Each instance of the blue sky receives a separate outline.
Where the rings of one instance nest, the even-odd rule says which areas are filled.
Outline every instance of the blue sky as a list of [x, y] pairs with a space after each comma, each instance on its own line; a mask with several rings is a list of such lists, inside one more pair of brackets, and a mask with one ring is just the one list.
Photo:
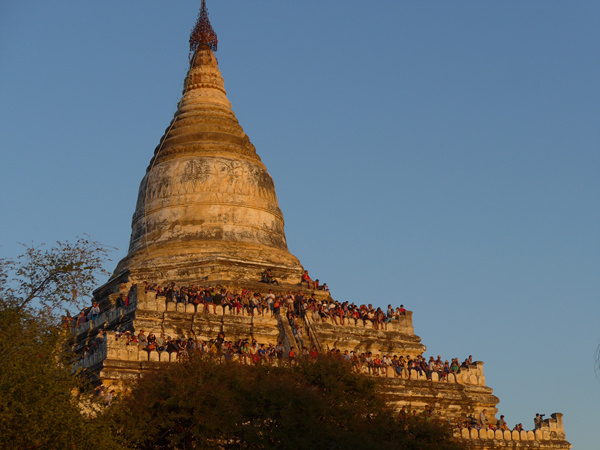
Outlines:
[[[600, 180], [600, 60], [599, 1], [418, 2], [382, 0], [374, 2], [208, 0], [210, 18], [219, 38], [217, 57], [235, 113], [273, 177], [284, 218], [289, 247], [312, 275], [329, 284], [336, 299], [385, 305], [402, 303], [414, 312], [414, 326], [429, 354], [483, 360], [487, 382], [501, 401], [498, 407], [511, 426], [520, 421], [529, 429], [536, 413], [564, 412], [567, 437], [577, 450], [599, 447], [600, 381], [594, 372], [594, 352], [600, 341]], [[110, 270], [126, 252], [138, 186], [154, 149], [176, 110], [188, 64], [188, 39], [200, 1], [87, 1], [3, 2], [0, 8], [0, 134], [2, 138], [1, 255], [16, 256], [19, 242], [54, 242], [84, 234], [116, 248]]]

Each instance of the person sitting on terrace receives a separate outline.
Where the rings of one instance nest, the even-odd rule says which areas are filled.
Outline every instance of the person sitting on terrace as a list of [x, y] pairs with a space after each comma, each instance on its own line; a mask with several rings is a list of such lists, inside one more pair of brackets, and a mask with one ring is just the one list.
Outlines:
[[377, 328], [375, 329], [383, 329], [385, 325], [386, 327], [385, 315], [383, 311], [382, 311], [380, 307], [378, 307], [375, 313], [376, 320], [377, 324]]
[[257, 353], [259, 358], [259, 360], [266, 361], [267, 361], [267, 349], [265, 349], [265, 345], [264, 344], [260, 344], [260, 348], [259, 348]]
[[67, 329], [71, 327], [73, 322], [73, 318], [71, 316], [69, 311], [66, 311], [66, 315], [61, 316], [61, 327]]
[[484, 429], [488, 428], [489, 424], [488, 420], [486, 416], [487, 409], [483, 409], [480, 414], [479, 417], [479, 426]]
[[82, 325], [83, 323], [87, 322], [87, 318], [84, 310], [83, 309], [77, 317], [76, 324], [77, 328], [78, 327]]
[[165, 293], [163, 294], [166, 298], [166, 300], [167, 302], [174, 301], [174, 298], [175, 288], [173, 283], [172, 283], [168, 285], [167, 286], [163, 291]]
[[261, 301], [260, 294], [256, 293], [254, 293], [254, 295], [250, 298], [249, 302], [250, 310], [250, 315], [252, 316], [261, 314], [261, 307], [260, 303]]
[[397, 354], [392, 357], [391, 363], [390, 363], [394, 371], [394, 376], [397, 377], [402, 377], [402, 373], [404, 368], [402, 360], [402, 357], [399, 361]]
[[426, 375], [427, 373], [427, 379], [432, 380], [432, 375], [436, 370], [436, 363], [433, 356], [431, 356], [428, 363], [427, 368]]
[[240, 295], [238, 294], [232, 299], [233, 310], [234, 310], [236, 315], [239, 315], [241, 312], [243, 306], [242, 303]]
[[278, 296], [279, 297], [276, 297], [273, 303], [273, 316], [278, 316], [280, 315], [281, 307], [283, 301], [282, 297]]
[[377, 329], [377, 324], [375, 318], [375, 314], [373, 310], [371, 309], [370, 308], [366, 315], [365, 319], [370, 321], [373, 325], [373, 328]]
[[189, 288], [188, 293], [189, 301], [197, 305], [201, 303], [202, 299], [201, 300], [200, 295], [198, 287], [195, 284], [191, 284], [193, 285]]
[[275, 279], [274, 278], [272, 274], [271, 269], [267, 268], [262, 274], [261, 278], [261, 282], [269, 284], [279, 285], [279, 282]]
[[130, 331], [126, 331], [125, 333], [126, 337], [126, 345], [133, 345], [137, 346], [138, 344], [138, 340], [135, 334], [131, 333]]
[[206, 289], [203, 294], [204, 313], [209, 313], [209, 306], [212, 305], [213, 313], [214, 314], [216, 314], [216, 306], [213, 301], [213, 298], [210, 291]]
[[179, 290], [179, 298], [181, 303], [187, 304], [188, 302], [188, 294], [189, 292], [187, 287], [185, 286], [181, 286]]
[[145, 349], [148, 351], [152, 351], [157, 349], [156, 338], [154, 334], [152, 333], [148, 335], [147, 342], [147, 346]]
[[165, 346], [166, 342], [165, 337], [163, 333], [161, 333], [159, 337], [155, 339], [155, 342], [157, 351], [161, 352], [165, 350]]
[[345, 313], [342, 307], [338, 306], [334, 309], [334, 320], [336, 323], [337, 325], [337, 317], [339, 317], [340, 323], [342, 325], [346, 324], [345, 323]]
[[448, 376], [450, 373], [450, 369], [449, 362], [450, 361], [446, 360], [442, 369], [441, 374], [441, 381], [448, 381]]
[[216, 308], [217, 306], [221, 306], [223, 303], [223, 298], [222, 291], [218, 289], [216, 291], [213, 287], [211, 294], [213, 301], [213, 308], [215, 315], [216, 313]]
[[418, 360], [413, 360], [413, 361], [412, 369], [415, 370], [422, 378], [424, 371], [424, 367], [426, 367], [426, 363], [421, 355], [419, 355], [417, 359]]
[[368, 369], [368, 372], [370, 375], [373, 374], [373, 361], [372, 352], [368, 352], [365, 356], [364, 362], [366, 365]]
[[394, 309], [391, 304], [389, 304], [386, 312], [386, 316], [385, 320], [386, 326], [387, 328], [387, 323], [391, 322], [391, 320], [393, 320], [395, 316], [395, 312]]
[[382, 364], [382, 359], [381, 359], [379, 354], [376, 354], [372, 361], [373, 370], [373, 374], [376, 375], [380, 375], [380, 371]]
[[264, 299], [266, 303], [266, 306], [269, 312], [270, 312], [270, 316], [273, 317], [274, 313], [274, 308], [275, 296], [270, 288], [268, 294], [265, 295]]
[[106, 334], [102, 328], [100, 328], [94, 340], [97, 344], [99, 346], [105, 342], [106, 338]]
[[305, 270], [302, 276], [301, 282], [303, 283], [306, 282], [308, 286], [309, 289], [316, 289], [315, 287], [315, 283], [310, 277], [308, 273], [308, 270]]
[[275, 346], [275, 354], [277, 359], [281, 359], [283, 358], [284, 348], [281, 342], [277, 342], [279, 343]]
[[88, 313], [88, 320], [94, 320], [98, 318], [100, 314], [100, 308], [98, 303], [94, 302], [93, 301], [92, 306]]
[[502, 430], [509, 430], [508, 426], [505, 420], [504, 419], [505, 415], [501, 415], [499, 420], [497, 422], [497, 429]]
[[293, 334], [296, 340], [300, 345], [302, 347], [304, 347], [303, 333], [303, 329], [302, 328], [299, 324], [295, 324], [294, 328], [293, 329]]
[[450, 367], [450, 371], [451, 373], [456, 374], [460, 372], [460, 368], [458, 362], [458, 358], [453, 358]]
[[[293, 308], [296, 315], [300, 317], [304, 317], [304, 304], [306, 300], [304, 296], [300, 290], [297, 296], [296, 294], [293, 304]], [[314, 300], [314, 295], [313, 298]]]
[[326, 322], [329, 317], [330, 317], [328, 308], [326, 306], [320, 305], [319, 305], [318, 309], [318, 313], [321, 318], [322, 323], [323, 322]]

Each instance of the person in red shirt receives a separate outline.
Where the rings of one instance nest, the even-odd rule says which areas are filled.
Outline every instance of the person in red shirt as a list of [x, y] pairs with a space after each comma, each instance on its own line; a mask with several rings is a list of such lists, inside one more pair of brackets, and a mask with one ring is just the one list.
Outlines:
[[316, 289], [315, 287], [315, 283], [310, 277], [308, 273], [308, 270], [305, 270], [302, 276], [302, 282], [306, 282], [308, 286], [309, 289]]

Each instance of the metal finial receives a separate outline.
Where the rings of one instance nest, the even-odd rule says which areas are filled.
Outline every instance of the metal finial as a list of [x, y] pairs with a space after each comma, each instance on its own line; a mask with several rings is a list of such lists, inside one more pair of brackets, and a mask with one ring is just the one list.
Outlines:
[[196, 23], [191, 33], [189, 41], [190, 43], [190, 58], [201, 45], [208, 45], [213, 51], [217, 51], [217, 47], [218, 41], [217, 36], [209, 21], [208, 14], [206, 7], [206, 1], [202, 0], [201, 7]]

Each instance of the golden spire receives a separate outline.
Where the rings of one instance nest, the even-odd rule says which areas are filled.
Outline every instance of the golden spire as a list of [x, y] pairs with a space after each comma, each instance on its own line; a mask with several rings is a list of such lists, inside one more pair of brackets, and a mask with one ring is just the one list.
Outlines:
[[213, 51], [217, 45], [217, 37], [209, 23], [205, 0], [190, 38], [191, 62], [184, 84], [183, 94], [174, 117], [156, 149], [140, 186], [135, 212], [132, 218], [132, 230], [128, 255], [117, 266], [115, 273], [136, 281], [141, 280], [192, 282], [207, 279], [211, 281], [254, 280], [267, 266], [276, 271], [279, 282], [296, 284], [304, 271], [298, 259], [288, 249], [284, 231], [284, 218], [278, 204], [273, 180], [238, 121], [227, 98], [223, 80]]
[[211, 48], [212, 51], [217, 51], [218, 40], [215, 32], [210, 23], [206, 6], [206, 1], [202, 0], [201, 7], [196, 23], [191, 33], [189, 41], [190, 45], [190, 60], [194, 53], [200, 46], [205, 45]]

